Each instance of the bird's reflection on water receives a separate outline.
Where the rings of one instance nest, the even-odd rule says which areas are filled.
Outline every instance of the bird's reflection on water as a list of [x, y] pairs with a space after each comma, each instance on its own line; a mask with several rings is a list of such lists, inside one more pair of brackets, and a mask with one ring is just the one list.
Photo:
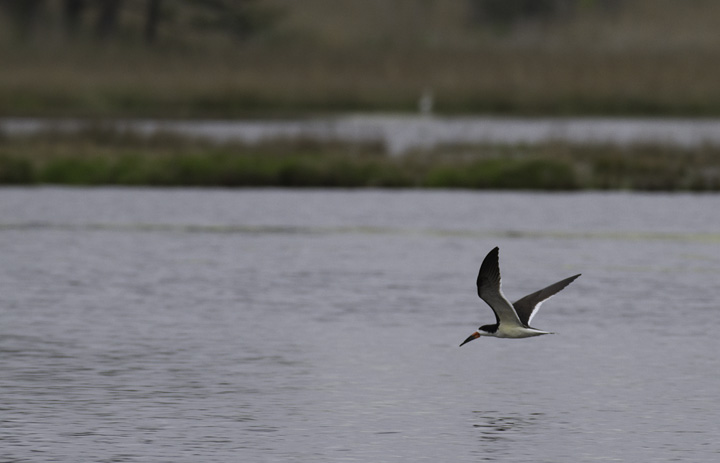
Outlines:
[[516, 447], [521, 438], [526, 439], [528, 434], [532, 434], [532, 429], [536, 427], [543, 418], [544, 413], [532, 413], [526, 414], [488, 410], [475, 410], [472, 415], [471, 424], [477, 434], [479, 447], [472, 452], [476, 457], [483, 461], [497, 461], [504, 460], [510, 455], [518, 456]]
[[544, 413], [531, 413], [526, 415], [517, 413], [504, 413], [497, 411], [473, 411], [473, 428], [477, 429], [479, 433], [478, 437], [483, 443], [494, 442], [510, 442], [516, 437], [520, 437], [520, 432], [524, 435], [528, 433], [528, 429], [536, 426], [543, 417]]

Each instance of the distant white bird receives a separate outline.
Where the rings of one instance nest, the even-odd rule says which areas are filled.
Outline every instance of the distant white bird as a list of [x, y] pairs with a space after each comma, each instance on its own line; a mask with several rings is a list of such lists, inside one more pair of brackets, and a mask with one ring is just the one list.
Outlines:
[[490, 306], [496, 316], [496, 324], [482, 326], [465, 340], [460, 346], [482, 336], [489, 336], [501, 338], [522, 338], [543, 335], [552, 333], [535, 329], [528, 325], [543, 302], [564, 288], [581, 275], [579, 274], [565, 279], [524, 297], [512, 304], [507, 299], [502, 292], [499, 265], [499, 248], [495, 247], [485, 258], [481, 265], [477, 280], [478, 296]]
[[422, 93], [418, 101], [418, 109], [421, 115], [425, 116], [429, 116], [433, 113], [434, 98], [433, 91], [429, 88], [425, 88]]

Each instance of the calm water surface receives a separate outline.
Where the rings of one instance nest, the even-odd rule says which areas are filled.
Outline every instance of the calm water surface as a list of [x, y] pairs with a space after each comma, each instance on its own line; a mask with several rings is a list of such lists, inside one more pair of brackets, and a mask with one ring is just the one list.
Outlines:
[[[0, 446], [3, 462], [304, 462], [511, 461], [515, 462], [658, 461], [716, 462], [720, 460], [720, 294], [720, 195], [554, 194], [390, 191], [43, 189], [0, 189]], [[542, 307], [533, 324], [558, 334], [520, 340], [480, 339], [459, 349], [457, 345], [480, 325], [494, 321], [491, 310], [475, 296], [474, 278], [483, 256], [499, 245], [505, 292], [512, 300], [576, 272], [584, 275]]]

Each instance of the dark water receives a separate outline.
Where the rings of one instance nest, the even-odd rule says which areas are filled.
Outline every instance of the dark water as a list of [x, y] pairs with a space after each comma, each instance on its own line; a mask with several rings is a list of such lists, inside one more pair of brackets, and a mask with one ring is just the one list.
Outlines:
[[[0, 461], [55, 462], [304, 462], [511, 461], [515, 462], [658, 461], [714, 462], [720, 460], [720, 306], [720, 195], [550, 194], [349, 191], [64, 189], [0, 189]], [[458, 349], [459, 342], [494, 315], [475, 295], [474, 280], [482, 257], [498, 244], [505, 292], [511, 300], [576, 272], [584, 275], [544, 305], [532, 324], [558, 334], [520, 340], [481, 339]]]

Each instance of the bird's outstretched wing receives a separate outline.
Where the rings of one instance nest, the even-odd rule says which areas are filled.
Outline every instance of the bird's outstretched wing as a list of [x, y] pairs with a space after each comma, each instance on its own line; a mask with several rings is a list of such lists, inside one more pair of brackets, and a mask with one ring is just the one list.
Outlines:
[[499, 248], [496, 247], [490, 251], [483, 261], [478, 274], [477, 283], [478, 296], [490, 306], [495, 314], [497, 323], [502, 323], [508, 325], [521, 325], [521, 322], [513, 307], [501, 291], [501, 279], [499, 267]]
[[582, 274], [578, 274], [571, 277], [567, 278], [526, 296], [515, 302], [513, 306], [521, 322], [527, 327], [542, 303], [560, 291]]

